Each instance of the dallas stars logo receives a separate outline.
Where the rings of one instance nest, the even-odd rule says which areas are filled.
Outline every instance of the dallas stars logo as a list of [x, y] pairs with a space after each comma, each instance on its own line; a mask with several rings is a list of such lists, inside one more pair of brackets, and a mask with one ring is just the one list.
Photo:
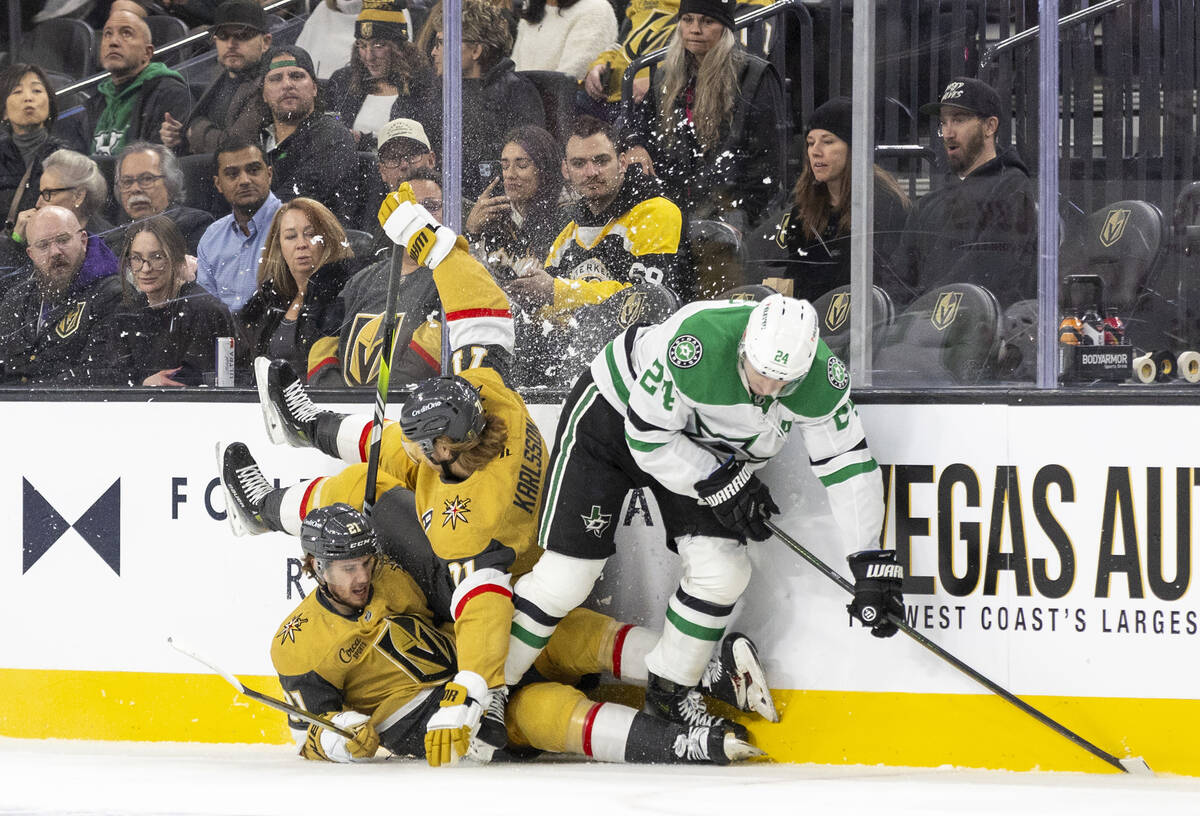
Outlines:
[[608, 514], [602, 513], [599, 505], [592, 505], [589, 515], [581, 515], [585, 525], [585, 532], [591, 532], [598, 538], [602, 538], [602, 533], [606, 529], [610, 522], [612, 513]]
[[467, 514], [469, 511], [468, 506], [471, 502], [471, 498], [461, 499], [457, 494], [453, 500], [444, 500], [444, 505], [442, 526], [450, 525], [452, 530], [456, 529], [457, 522], [468, 523]]
[[308, 619], [296, 614], [290, 621], [285, 623], [275, 637], [280, 638], [281, 646], [287, 641], [295, 642], [295, 637], [296, 633], [300, 632], [302, 625], [308, 622]]

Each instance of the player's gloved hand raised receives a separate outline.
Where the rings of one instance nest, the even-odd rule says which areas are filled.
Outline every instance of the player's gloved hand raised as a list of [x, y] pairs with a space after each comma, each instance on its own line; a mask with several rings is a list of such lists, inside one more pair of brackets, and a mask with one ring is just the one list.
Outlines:
[[439, 708], [427, 722], [425, 740], [426, 757], [429, 764], [435, 767], [454, 763], [468, 754], [470, 743], [478, 730], [488, 689], [486, 683], [480, 675], [468, 670], [462, 670], [455, 675], [454, 679], [446, 683]]
[[751, 472], [746, 468], [746, 464], [731, 457], [707, 477], [697, 482], [694, 486], [702, 501], [710, 506], [721, 523], [727, 528], [743, 536], [758, 541], [766, 540], [771, 534], [764, 522], [780, 510], [770, 496], [768, 488]]
[[855, 581], [854, 600], [847, 606], [848, 612], [870, 628], [875, 637], [890, 637], [898, 631], [898, 627], [887, 618], [888, 613], [893, 613], [901, 619], [905, 618], [902, 591], [904, 569], [898, 562], [894, 550], [868, 550], [851, 554], [847, 559]]
[[333, 724], [354, 734], [354, 738], [350, 739], [326, 728], [314, 724], [309, 726], [309, 744], [314, 747], [319, 746], [319, 750], [315, 752], [318, 756], [336, 762], [354, 762], [367, 760], [374, 756], [379, 746], [379, 735], [367, 716], [357, 711], [343, 711], [329, 718]]
[[457, 237], [453, 230], [443, 226], [417, 201], [410, 185], [406, 181], [394, 192], [385, 197], [378, 212], [378, 220], [388, 237], [395, 243], [404, 247], [408, 255], [419, 264], [433, 268], [440, 264], [454, 247]]
[[467, 755], [469, 759], [483, 763], [490, 762], [496, 750], [503, 748], [507, 743], [507, 736], [505, 716], [509, 690], [507, 685], [488, 689], [486, 702], [478, 731], [471, 740]]

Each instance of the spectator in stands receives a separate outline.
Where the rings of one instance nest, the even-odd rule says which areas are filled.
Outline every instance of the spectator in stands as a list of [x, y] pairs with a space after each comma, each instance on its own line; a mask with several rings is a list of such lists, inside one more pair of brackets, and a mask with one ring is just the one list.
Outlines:
[[780, 79], [768, 62], [743, 50], [733, 35], [735, 0], [682, 0], [677, 26], [669, 42], [667, 56], [654, 75], [650, 93], [636, 109], [633, 142], [647, 150], [655, 172], [690, 219], [720, 220], [741, 233], [762, 220], [770, 203], [781, 188], [779, 128], [783, 105]]
[[270, 111], [270, 120], [264, 132], [264, 142], [273, 171], [273, 190], [283, 202], [296, 197], [314, 198], [340, 217], [352, 217], [356, 208], [356, 177], [358, 165], [352, 133], [334, 117], [325, 114], [311, 59], [305, 50], [294, 46], [272, 48], [267, 57], [268, 71], [264, 79], [263, 97]]
[[[625, 17], [629, 27], [619, 29], [627, 32], [621, 40], [600, 53], [591, 63], [584, 78], [583, 87], [585, 94], [580, 95], [581, 108], [599, 117], [611, 120], [617, 115], [621, 100], [621, 83], [625, 71], [636, 58], [665, 46], [675, 29], [679, 0], [631, 0], [625, 8]], [[649, 69], [643, 69], [635, 78], [632, 91], [633, 102], [641, 102], [649, 87]]]
[[105, 322], [115, 313], [121, 292], [116, 259], [98, 238], [88, 236], [70, 210], [48, 205], [36, 211], [29, 220], [26, 231], [28, 255], [32, 262], [32, 273], [11, 287], [0, 301], [0, 384], [83, 383], [91, 381], [109, 364]]
[[[850, 283], [850, 209], [851, 181], [850, 152], [852, 113], [850, 99], [840, 96], [820, 106], [811, 115], [806, 135], [806, 148], [801, 175], [794, 188], [792, 207], [775, 230], [774, 243], [783, 253], [783, 260], [774, 265], [780, 276], [793, 281], [793, 297], [814, 301], [827, 291]], [[874, 214], [872, 222], [876, 276], [881, 275], [899, 242], [909, 207], [908, 199], [893, 177], [880, 167], [874, 166]]]
[[357, 18], [363, 7], [363, 0], [317, 0], [296, 41], [296, 45], [311, 55], [318, 79], [325, 80], [330, 78], [334, 72], [348, 65], [356, 37], [355, 30]]
[[601, 301], [638, 280], [664, 285], [680, 294], [691, 289], [681, 278], [680, 257], [683, 218], [678, 207], [663, 195], [659, 180], [641, 174], [639, 168], [630, 168], [624, 155], [618, 155], [616, 139], [610, 124], [586, 115], [577, 119], [567, 144], [564, 173], [580, 198], [572, 219], [552, 243], [543, 268], [533, 270], [504, 284], [507, 293], [527, 309], [549, 306], [548, 314], [560, 314]]
[[252, 0], [226, 0], [217, 10], [211, 33], [216, 49], [218, 62], [224, 70], [198, 100], [186, 121], [178, 121], [168, 111], [160, 128], [161, 142], [178, 154], [187, 153], [198, 154], [214, 152], [224, 134], [231, 133], [244, 138], [254, 138], [268, 113], [260, 90], [266, 67], [264, 56], [272, 41], [261, 6]]
[[[500, 154], [505, 133], [520, 125], [545, 126], [545, 116], [540, 94], [532, 82], [516, 73], [510, 55], [513, 40], [501, 9], [482, 0], [464, 0], [462, 11], [462, 67], [463, 87], [462, 108], [471, 114], [464, 117], [462, 131], [463, 196], [476, 198], [492, 176], [491, 172], [481, 175], [480, 164]], [[436, 31], [432, 55], [439, 77], [442, 72], [442, 17], [430, 14]], [[441, 153], [437, 140], [442, 137], [440, 84], [430, 123], [435, 141], [434, 149]]]
[[[124, 149], [117, 158], [114, 174], [118, 200], [123, 213], [119, 226], [155, 215], [164, 214], [172, 220], [185, 238], [189, 254], [195, 255], [201, 237], [213, 220], [212, 215], [201, 210], [182, 205], [183, 193], [183, 176], [177, 158], [162, 144], [143, 142], [134, 142]], [[108, 233], [107, 240], [117, 255], [124, 253], [125, 234], [121, 230]]]
[[366, 221], [357, 225], [374, 236], [371, 256], [390, 249], [395, 244], [386, 236], [375, 215], [385, 195], [397, 189], [401, 183], [409, 179], [416, 173], [423, 170], [433, 171], [437, 166], [437, 158], [430, 147], [429, 139], [423, 126], [416, 120], [401, 118], [387, 123], [379, 135], [378, 164], [379, 178], [370, 180], [365, 186], [363, 211]]
[[921, 113], [939, 116], [939, 130], [949, 159], [950, 171], [944, 185], [921, 198], [908, 218], [901, 244], [894, 257], [895, 278], [887, 287], [898, 304], [904, 304], [923, 293], [947, 283], [974, 283], [989, 289], [1004, 307], [1036, 296], [1037, 220], [1037, 191], [1019, 155], [1012, 149], [997, 150], [996, 139], [1002, 108], [998, 93], [986, 83], [974, 78], [956, 77], [947, 85], [939, 101], [922, 106]]
[[[509, 276], [533, 261], [538, 268], [543, 264], [554, 240], [571, 218], [560, 201], [562, 186], [562, 150], [549, 132], [535, 126], [520, 126], [506, 135], [500, 161], [501, 175], [491, 182], [472, 208], [466, 220], [464, 233], [478, 255], [485, 258], [490, 269], [502, 276]], [[492, 194], [501, 180], [503, 184], [503, 193]]]
[[617, 40], [618, 29], [613, 7], [607, 0], [530, 0], [522, 5], [512, 57], [517, 71], [540, 70], [560, 72], [582, 80], [592, 60]]
[[389, 121], [399, 118], [427, 119], [433, 99], [434, 78], [430, 68], [410, 39], [404, 0], [367, 0], [355, 23], [355, 42], [348, 66], [334, 73], [329, 82], [329, 108], [340, 116], [342, 123], [351, 128], [358, 150], [370, 150], [376, 146], [376, 136]]
[[17, 63], [0, 71], [0, 97], [4, 100], [3, 125], [0, 129], [0, 210], [4, 215], [6, 232], [11, 234], [19, 212], [33, 208], [39, 197], [39, 182], [43, 167], [43, 159], [63, 145], [51, 133], [57, 113], [54, 91], [44, 71], [34, 64]]
[[[309, 354], [308, 381], [310, 385], [324, 387], [373, 386], [378, 377], [382, 337], [381, 327], [391, 269], [391, 253], [358, 271], [344, 286], [335, 311], [336, 320], [329, 321], [334, 333], [315, 341]], [[404, 252], [399, 252], [401, 276], [396, 312], [405, 315], [396, 330], [390, 381], [394, 385], [417, 381], [440, 373], [440, 323], [426, 319], [442, 308], [431, 270], [420, 266]], [[417, 168], [406, 179], [418, 201], [439, 223], [444, 209], [440, 176], [428, 168]]]
[[306, 371], [310, 347], [318, 338], [338, 334], [341, 313], [335, 308], [340, 291], [352, 272], [348, 262], [353, 256], [343, 229], [332, 212], [316, 200], [300, 196], [280, 208], [271, 224], [258, 274], [259, 288], [238, 314], [239, 334], [239, 367], [245, 369], [255, 357], [262, 355], [289, 360], [297, 371]]
[[238, 311], [258, 288], [258, 270], [271, 223], [282, 204], [271, 191], [272, 170], [260, 145], [232, 134], [223, 140], [216, 153], [216, 173], [213, 184], [232, 208], [232, 213], [214, 221], [203, 234], [198, 246], [196, 281], [234, 312]]
[[100, 47], [100, 65], [111, 75], [97, 87], [98, 93], [85, 104], [92, 137], [91, 154], [114, 155], [134, 140], [159, 141], [161, 124], [168, 114], [178, 121], [185, 121], [192, 106], [192, 98], [186, 82], [180, 74], [161, 63], [151, 61], [154, 51], [149, 28], [144, 19], [122, 11], [111, 14], [103, 29]]
[[121, 260], [123, 300], [111, 324], [111, 364], [109, 382], [124, 385], [167, 386], [200, 385], [215, 368], [216, 337], [234, 337], [232, 318], [228, 309], [197, 282], [189, 279], [184, 239], [172, 221], [158, 214], [129, 227], [125, 238], [126, 250]]

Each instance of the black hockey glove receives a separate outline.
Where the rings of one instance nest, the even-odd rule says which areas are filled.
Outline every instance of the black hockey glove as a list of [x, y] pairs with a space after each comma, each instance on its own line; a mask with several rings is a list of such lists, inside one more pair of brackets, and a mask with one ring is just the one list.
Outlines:
[[702, 501], [712, 508], [719, 521], [728, 529], [742, 536], [758, 541], [766, 540], [771, 534], [764, 522], [780, 510], [770, 496], [768, 488], [740, 462], [730, 457], [714, 472], [694, 485]]
[[903, 620], [904, 610], [902, 591], [904, 568], [897, 562], [895, 550], [868, 550], [851, 554], [847, 559], [855, 581], [854, 600], [847, 607], [849, 613], [871, 629], [872, 635], [882, 638], [890, 637], [898, 631], [897, 626], [888, 619], [887, 614], [893, 613]]

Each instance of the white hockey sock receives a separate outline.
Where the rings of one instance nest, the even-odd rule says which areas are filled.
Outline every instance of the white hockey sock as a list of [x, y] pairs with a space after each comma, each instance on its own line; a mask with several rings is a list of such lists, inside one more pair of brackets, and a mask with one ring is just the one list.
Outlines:
[[637, 712], [633, 709], [616, 703], [598, 703], [589, 710], [584, 722], [583, 741], [583, 751], [586, 756], [605, 762], [624, 762], [626, 754], [626, 743]]
[[619, 632], [614, 643], [612, 664], [614, 678], [625, 683], [644, 684], [647, 680], [646, 657], [658, 641], [660, 634], [647, 628], [628, 625]]
[[532, 571], [521, 578], [514, 587], [514, 614], [511, 628], [510, 643], [505, 665], [505, 682], [510, 685], [516, 684], [526, 673], [551, 637], [561, 619], [585, 600], [604, 566], [605, 560], [580, 559], [548, 551], [542, 555]]
[[320, 483], [324, 481], [324, 477], [319, 477], [314, 480], [293, 485], [283, 489], [283, 494], [280, 501], [280, 520], [284, 531], [292, 535], [300, 536], [303, 518], [302, 513], [305, 506], [312, 507], [314, 499], [319, 496]]
[[[372, 418], [368, 416], [359, 414], [351, 414], [344, 417], [337, 430], [336, 442], [338, 457], [343, 461], [350, 464], [355, 464], [366, 462], [370, 448], [370, 439], [372, 424]], [[384, 426], [391, 424], [391, 420], [385, 420]]]
[[712, 604], [689, 595], [681, 587], [669, 600], [662, 637], [645, 658], [646, 668], [656, 675], [683, 685], [694, 686], [698, 683], [716, 645], [724, 634], [733, 606]]

